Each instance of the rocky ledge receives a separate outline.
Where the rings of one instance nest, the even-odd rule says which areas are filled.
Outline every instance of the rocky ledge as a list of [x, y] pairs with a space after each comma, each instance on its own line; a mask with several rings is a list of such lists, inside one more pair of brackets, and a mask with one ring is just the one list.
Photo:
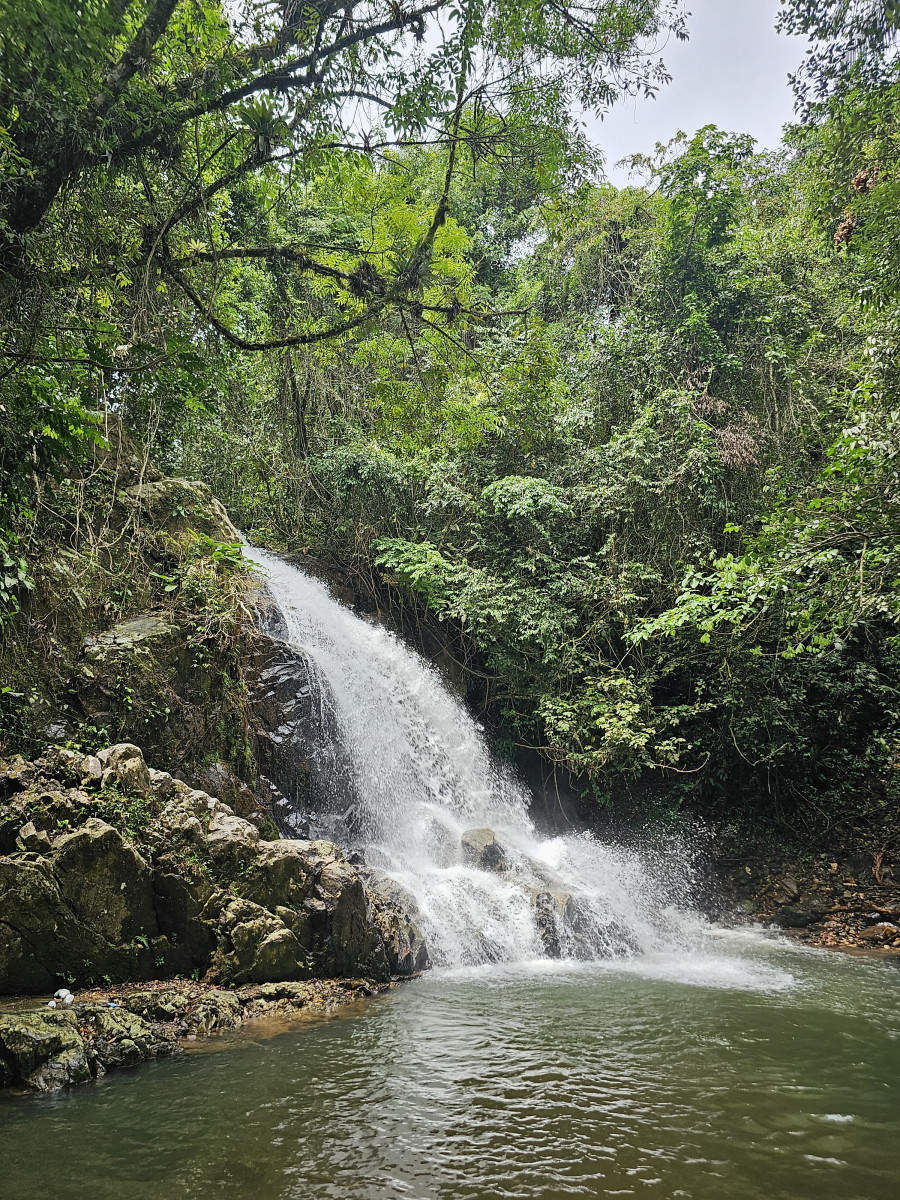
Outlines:
[[19, 758], [0, 763], [0, 995], [48, 993], [63, 985], [74, 988], [181, 976], [227, 985], [297, 982], [318, 977], [367, 978], [382, 982], [427, 968], [428, 958], [412, 899], [378, 875], [351, 864], [334, 844], [324, 841], [264, 840], [258, 828], [216, 797], [147, 767], [139, 747], [122, 743], [94, 755], [54, 749], [32, 763]]
[[184, 1052], [185, 1043], [235, 1029], [247, 1022], [265, 1017], [324, 1016], [350, 1002], [385, 991], [391, 984], [366, 980], [271, 983], [246, 986], [231, 990], [198, 983], [169, 983], [150, 985], [130, 985], [110, 991], [84, 993], [65, 1010], [53, 1010], [36, 1001], [24, 1002], [13, 1011], [0, 1011], [0, 1087], [21, 1091], [49, 1091], [94, 1080], [112, 1071]]

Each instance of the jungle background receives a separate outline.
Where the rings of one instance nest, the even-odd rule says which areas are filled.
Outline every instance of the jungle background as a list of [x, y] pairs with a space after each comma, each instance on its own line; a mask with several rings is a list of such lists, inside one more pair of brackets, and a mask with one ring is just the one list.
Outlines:
[[46, 739], [47, 716], [88, 633], [148, 607], [184, 612], [206, 663], [232, 662], [241, 565], [235, 551], [213, 537], [173, 540], [117, 515], [110, 448], [127, 443], [139, 479], [161, 472], [207, 482], [248, 539], [339, 573], [400, 627], [423, 626], [505, 751], [538, 753], [591, 808], [657, 819], [704, 818], [736, 843], [817, 847], [844, 837], [876, 853], [893, 840], [900, 778], [900, 509], [897, 329], [900, 286], [900, 89], [894, 0], [784, 0], [781, 25], [811, 39], [795, 79], [796, 118], [779, 153], [756, 153], [751, 137], [707, 125], [633, 162], [634, 186], [613, 188], [572, 107], [599, 112], [624, 94], [665, 87], [655, 40], [686, 35], [681, 5], [643, 0], [598, 0], [580, 5], [496, 2], [219, 4], [213, 0], [0, 0], [0, 733], [6, 749], [27, 752]]

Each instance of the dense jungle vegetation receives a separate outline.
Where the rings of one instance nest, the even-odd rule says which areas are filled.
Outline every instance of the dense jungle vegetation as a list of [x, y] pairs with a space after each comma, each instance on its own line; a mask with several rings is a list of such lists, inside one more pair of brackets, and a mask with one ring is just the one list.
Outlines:
[[[392, 2], [224, 4], [211, 0], [0, 0], [0, 289], [2, 293], [0, 519], [3, 722], [25, 739], [36, 678], [23, 646], [39, 622], [33, 592], [52, 546], [78, 542], [86, 603], [109, 620], [136, 607], [120, 576], [90, 565], [91, 464], [113, 414], [164, 471], [208, 481], [250, 540], [331, 563], [434, 627], [463, 668], [470, 697], [510, 743], [536, 748], [596, 802], [654, 815], [691, 811], [737, 831], [808, 844], [852, 834], [879, 850], [900, 789], [900, 501], [896, 341], [900, 287], [900, 75], [893, 51], [898, 12], [894, 3], [784, 0], [781, 25], [812, 40], [796, 80], [798, 115], [781, 152], [758, 154], [748, 136], [707, 126], [634, 163], [634, 187], [612, 188], [571, 107], [602, 111], [624, 93], [666, 84], [656, 45], [686, 33], [682, 6], [653, 0]], [[160, 570], [157, 601], [176, 578]]]

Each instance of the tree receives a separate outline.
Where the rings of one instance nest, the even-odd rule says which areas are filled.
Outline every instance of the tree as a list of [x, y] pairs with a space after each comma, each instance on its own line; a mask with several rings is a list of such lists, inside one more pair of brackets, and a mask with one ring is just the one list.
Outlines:
[[793, 79], [800, 110], [808, 117], [818, 104], [859, 84], [870, 87], [879, 85], [893, 56], [893, 47], [900, 20], [900, 2], [896, 0], [783, 0], [777, 27], [784, 33], [807, 37], [811, 41], [803, 64]]
[[[666, 78], [663, 66], [644, 50], [648, 40], [670, 31], [685, 36], [675, 0], [599, 0], [581, 5], [479, 0], [410, 3], [382, 0], [225, 4], [215, 0], [88, 0], [77, 10], [66, 0], [44, 0], [34, 5], [0, 2], [2, 138], [0, 260], [6, 271], [25, 278], [38, 264], [47, 278], [60, 264], [42, 257], [41, 242], [57, 200], [71, 229], [86, 217], [100, 220], [109, 206], [95, 203], [99, 190], [125, 220], [119, 230], [106, 230], [106, 243], [90, 274], [142, 271], [146, 289], [157, 274], [176, 287], [203, 319], [238, 346], [259, 348], [216, 315], [217, 274], [206, 267], [242, 258], [290, 261], [298, 275], [324, 277], [345, 286], [349, 311], [324, 328], [296, 329], [277, 340], [302, 344], [339, 333], [417, 291], [437, 231], [445, 221], [456, 146], [486, 135], [497, 144], [520, 137], [523, 126], [549, 121], [570, 128], [569, 102], [603, 108], [622, 90], [652, 90]], [[235, 191], [255, 194], [260, 212], [270, 211], [331, 152], [354, 152], [371, 156], [408, 143], [446, 144], [450, 151], [445, 187], [412, 255], [386, 276], [371, 270], [361, 246], [355, 269], [341, 271], [305, 246], [273, 244], [263, 236], [247, 239], [209, 228]], [[66, 265], [69, 279], [79, 274], [78, 262]]]

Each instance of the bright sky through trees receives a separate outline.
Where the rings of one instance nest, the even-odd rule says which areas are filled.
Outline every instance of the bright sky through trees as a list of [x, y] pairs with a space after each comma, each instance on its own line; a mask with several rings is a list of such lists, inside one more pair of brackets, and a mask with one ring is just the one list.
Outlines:
[[775, 147], [779, 143], [783, 124], [793, 119], [793, 96], [786, 77], [800, 65], [806, 46], [801, 39], [780, 35], [774, 30], [780, 0], [688, 0], [690, 41], [684, 44], [672, 39], [662, 53], [674, 81], [653, 100], [631, 99], [622, 102], [601, 122], [589, 117], [588, 129], [605, 153], [610, 180], [620, 186], [628, 183], [628, 170], [614, 166], [619, 159], [637, 152], [650, 153], [657, 142], [666, 142], [681, 129], [689, 134], [711, 122], [728, 131], [748, 133], [757, 139], [759, 149]]

